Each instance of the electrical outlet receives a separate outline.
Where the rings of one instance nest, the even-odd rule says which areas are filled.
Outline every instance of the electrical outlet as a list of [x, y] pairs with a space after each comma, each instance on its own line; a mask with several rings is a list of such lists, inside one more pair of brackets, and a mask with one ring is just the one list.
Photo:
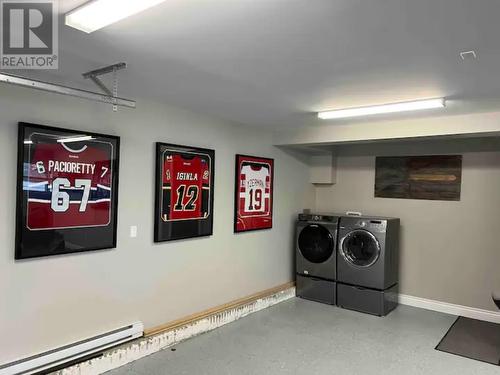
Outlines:
[[137, 226], [131, 226], [130, 229], [130, 237], [132, 238], [136, 238], [137, 236]]

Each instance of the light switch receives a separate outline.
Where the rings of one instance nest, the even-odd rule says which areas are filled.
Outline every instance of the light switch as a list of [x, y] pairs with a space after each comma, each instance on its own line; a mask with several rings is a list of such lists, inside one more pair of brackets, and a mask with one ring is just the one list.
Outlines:
[[130, 229], [130, 237], [132, 238], [136, 238], [137, 236], [137, 226], [131, 226]]

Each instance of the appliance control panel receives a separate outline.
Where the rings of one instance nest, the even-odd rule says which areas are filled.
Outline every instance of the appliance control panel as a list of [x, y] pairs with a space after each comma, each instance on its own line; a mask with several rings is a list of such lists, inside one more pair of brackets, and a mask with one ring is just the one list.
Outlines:
[[335, 216], [328, 215], [314, 214], [299, 214], [299, 218], [298, 216], [299, 221], [307, 221], [328, 222], [337, 222], [339, 217]]
[[386, 230], [387, 226], [387, 222], [384, 220], [360, 220], [355, 224], [359, 227], [364, 228], [368, 230], [379, 232], [382, 232]]

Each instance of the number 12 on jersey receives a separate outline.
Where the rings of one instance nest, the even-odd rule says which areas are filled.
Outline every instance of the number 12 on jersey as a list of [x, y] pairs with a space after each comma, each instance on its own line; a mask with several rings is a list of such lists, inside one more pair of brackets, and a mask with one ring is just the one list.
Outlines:
[[186, 185], [180, 185], [177, 190], [177, 199], [174, 208], [175, 211], [195, 211], [197, 206], [196, 203], [198, 199], [199, 190], [198, 186], [194, 185], [189, 185], [191, 186], [186, 187]]

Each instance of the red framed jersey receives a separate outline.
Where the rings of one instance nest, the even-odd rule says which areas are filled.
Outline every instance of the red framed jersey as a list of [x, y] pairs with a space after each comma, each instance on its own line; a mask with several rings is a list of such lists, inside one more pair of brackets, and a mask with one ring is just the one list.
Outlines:
[[68, 144], [53, 141], [31, 145], [29, 151], [30, 159], [28, 165], [27, 178], [24, 182], [24, 188], [27, 192], [27, 212], [26, 227], [32, 231], [41, 230], [88, 227], [107, 226], [111, 219], [111, 194], [112, 168], [111, 161], [113, 152], [111, 143], [92, 141], [85, 142], [79, 149], [71, 149]]
[[161, 218], [164, 222], [186, 220], [205, 219], [209, 217], [210, 213], [210, 190], [211, 178], [210, 174], [211, 168], [211, 160], [209, 155], [197, 153], [165, 151], [163, 155], [162, 186]]
[[214, 150], [198, 147], [156, 142], [156, 164], [155, 183], [154, 242], [160, 242], [206, 236], [213, 234], [213, 225], [215, 154]]
[[267, 216], [270, 212], [270, 187], [271, 172], [269, 164], [251, 163], [242, 166], [240, 174], [240, 193], [239, 197], [240, 201], [240, 217], [246, 217]]
[[235, 229], [236, 232], [272, 228], [273, 185], [273, 171], [274, 163], [273, 159], [262, 158], [243, 155], [236, 155], [236, 180]]

